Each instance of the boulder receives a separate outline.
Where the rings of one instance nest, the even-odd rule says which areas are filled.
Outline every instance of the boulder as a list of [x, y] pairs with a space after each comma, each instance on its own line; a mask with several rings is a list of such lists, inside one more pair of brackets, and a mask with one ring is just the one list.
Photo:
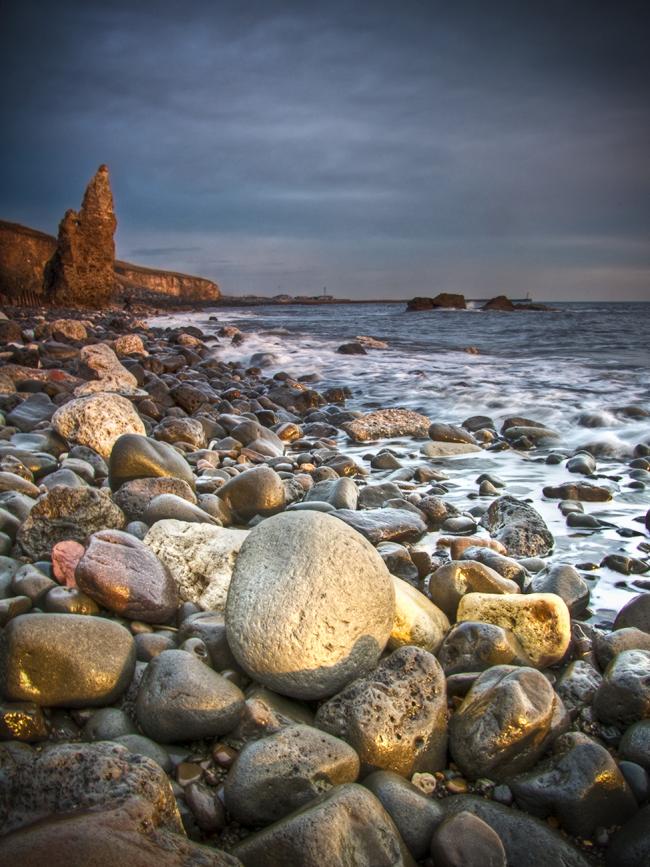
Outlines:
[[359, 754], [363, 775], [380, 769], [393, 771], [409, 778], [416, 772], [432, 772], [445, 767], [447, 740], [447, 705], [444, 673], [433, 655], [420, 648], [410, 646], [400, 648], [384, 659], [373, 672], [357, 679], [336, 695], [320, 706], [316, 716], [316, 725], [349, 743]]
[[238, 687], [203, 663], [194, 654], [181, 650], [165, 650], [148, 663], [138, 690], [136, 705], [137, 720], [144, 733], [157, 742], [164, 743], [179, 741], [189, 741], [226, 734], [235, 728], [241, 717], [244, 707], [244, 695]]
[[126, 690], [133, 674], [135, 662], [135, 648], [132, 636], [124, 627], [112, 621], [93, 616], [70, 614], [30, 614], [15, 617], [5, 628], [2, 666], [5, 674], [4, 693], [12, 701], [30, 701], [42, 706], [82, 707], [111, 704]]
[[178, 587], [181, 598], [186, 601], [193, 602], [204, 609], [221, 611], [225, 609], [226, 599], [237, 554], [249, 534], [248, 530], [230, 529], [204, 524], [167, 519], [155, 523], [144, 538], [144, 544], [166, 565]]
[[336, 785], [355, 782], [359, 773], [359, 758], [354, 749], [341, 740], [315, 728], [303, 725], [293, 725], [260, 740], [249, 742], [239, 754], [228, 774], [225, 783], [225, 804], [229, 812], [237, 822], [253, 827], [267, 825], [304, 805]]
[[168, 569], [145, 544], [130, 534], [117, 530], [104, 530], [95, 533], [91, 536], [84, 554], [76, 566], [75, 579], [77, 586], [106, 609], [130, 619], [154, 623], [167, 623], [175, 613], [179, 603], [177, 586]]
[[86, 375], [89, 381], [75, 388], [75, 396], [81, 396], [99, 391], [110, 392], [114, 391], [130, 393], [137, 389], [138, 383], [136, 377], [121, 364], [116, 354], [108, 345], [101, 343], [84, 346], [80, 352], [79, 362], [81, 375]]
[[347, 683], [374, 667], [389, 638], [394, 619], [395, 601], [393, 585], [385, 565], [373, 547], [360, 535], [335, 518], [319, 512], [289, 512], [266, 519], [252, 530], [242, 546], [236, 561], [228, 594], [226, 609], [228, 640], [235, 656], [252, 678], [284, 694], [299, 698], [322, 698], [333, 694]]
[[451, 718], [449, 726], [450, 754], [467, 779], [488, 778], [501, 781], [532, 767], [545, 751], [562, 706], [547, 679], [533, 668], [496, 665], [479, 675], [461, 705]]
[[90, 447], [106, 459], [111, 453], [116, 442], [123, 434], [144, 434], [145, 430], [143, 422], [133, 406], [130, 400], [117, 394], [100, 392], [89, 396], [75, 398], [59, 408], [52, 417], [52, 425], [55, 431], [71, 443]]
[[338, 786], [281, 820], [246, 838], [234, 847], [233, 854], [241, 860], [246, 867], [277, 867], [281, 865], [299, 865], [303, 867], [347, 867], [352, 864], [356, 867], [415, 867], [415, 863], [405, 846], [392, 820], [374, 795], [363, 787], [353, 783]]

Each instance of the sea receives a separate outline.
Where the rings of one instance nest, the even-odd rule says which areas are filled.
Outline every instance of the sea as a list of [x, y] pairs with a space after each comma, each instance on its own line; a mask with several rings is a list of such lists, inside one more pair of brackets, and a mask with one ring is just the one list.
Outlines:
[[[169, 314], [150, 320], [151, 325], [192, 324], [215, 336], [222, 325], [235, 325], [245, 336], [238, 345], [223, 337], [214, 349], [220, 359], [261, 366], [268, 377], [282, 370], [295, 378], [315, 373], [320, 379], [314, 387], [347, 386], [351, 393], [345, 408], [367, 412], [376, 408], [403, 407], [422, 412], [434, 421], [456, 424], [473, 415], [490, 415], [498, 429], [505, 417], [517, 415], [536, 420], [560, 434], [556, 447], [529, 451], [491, 451], [432, 461], [449, 476], [447, 498], [464, 511], [490, 501], [478, 495], [477, 477], [487, 471], [506, 483], [501, 492], [529, 500], [543, 516], [557, 541], [552, 561], [574, 564], [590, 585], [592, 622], [610, 626], [617, 612], [635, 593], [650, 592], [650, 538], [641, 519], [650, 508], [650, 474], [628, 465], [639, 445], [650, 444], [650, 303], [556, 303], [550, 311], [489, 312], [478, 309], [407, 312], [406, 304], [380, 303], [215, 307], [188, 314]], [[597, 473], [588, 480], [611, 488], [610, 502], [582, 504], [606, 526], [596, 531], [569, 529], [556, 501], [543, 497], [542, 487], [584, 478], [567, 472], [565, 463], [547, 464], [548, 452], [572, 453], [584, 447], [597, 454]], [[342, 435], [339, 447], [363, 464], [370, 453], [388, 445], [405, 465], [423, 463], [419, 441], [404, 439], [364, 446], [350, 444]], [[615, 553], [646, 561], [648, 572], [625, 575], [600, 565], [605, 555]], [[384, 349], [368, 349], [365, 355], [339, 354], [341, 344], [369, 335], [387, 345]], [[420, 544], [435, 549], [437, 534], [429, 534]], [[373, 482], [391, 477], [388, 471], [372, 475]]]

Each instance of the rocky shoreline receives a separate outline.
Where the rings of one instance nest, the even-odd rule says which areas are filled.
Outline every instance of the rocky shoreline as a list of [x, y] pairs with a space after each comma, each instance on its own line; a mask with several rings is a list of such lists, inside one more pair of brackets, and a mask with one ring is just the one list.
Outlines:
[[[554, 555], [554, 536], [530, 503], [504, 494], [494, 473], [478, 477], [478, 496], [461, 510], [446, 500], [444, 461], [471, 452], [516, 448], [565, 464], [575, 480], [543, 489], [576, 527], [589, 525], [580, 503], [611, 497], [607, 486], [593, 479], [594, 455], [553, 453], [554, 435], [538, 420], [511, 416], [499, 431], [488, 417], [432, 420], [412, 411], [386, 408], [366, 414], [346, 409], [346, 389], [219, 359], [219, 340], [239, 343], [238, 329], [222, 327], [218, 339], [192, 326], [163, 329], [148, 326], [142, 310], [95, 312], [6, 308], [0, 324], [0, 513], [0, 865], [237, 865], [498, 865], [635, 866], [650, 860], [650, 593], [639, 593], [620, 611], [610, 632], [589, 623], [589, 585], [583, 573]], [[625, 574], [650, 571], [650, 513], [639, 516], [639, 555], [613, 565]], [[628, 465], [640, 483], [650, 469], [650, 444], [641, 441]], [[417, 460], [404, 467], [393, 446], [396, 437], [417, 441]], [[420, 543], [435, 533], [434, 551]]]

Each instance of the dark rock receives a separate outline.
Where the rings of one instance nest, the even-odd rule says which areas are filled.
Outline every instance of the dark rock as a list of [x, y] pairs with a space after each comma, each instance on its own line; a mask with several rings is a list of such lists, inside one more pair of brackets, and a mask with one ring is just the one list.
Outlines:
[[557, 741], [554, 754], [532, 771], [514, 778], [509, 783], [519, 806], [527, 812], [540, 817], [555, 816], [566, 831], [575, 836], [590, 838], [598, 827], [608, 827], [613, 824], [622, 824], [637, 811], [636, 801], [615, 761], [604, 747], [582, 735], [564, 735]]
[[376, 771], [364, 778], [363, 785], [375, 795], [395, 824], [410, 853], [419, 861], [428, 855], [432, 833], [442, 820], [444, 814], [438, 802], [424, 795], [422, 791], [401, 776], [391, 771]]
[[533, 668], [499, 665], [491, 668], [481, 674], [450, 721], [450, 751], [454, 760], [466, 777], [476, 779], [483, 776], [500, 781], [533, 766], [546, 749], [555, 722], [562, 709], [560, 702], [546, 678]]
[[251, 826], [267, 825], [306, 804], [335, 785], [354, 782], [359, 774], [359, 758], [353, 748], [339, 739], [309, 726], [291, 726], [260, 740], [249, 742], [238, 755], [225, 781], [225, 802], [229, 813], [241, 824]]
[[602, 722], [624, 728], [639, 720], [650, 716], [650, 651], [640, 650], [625, 650], [617, 655], [608, 666], [604, 673], [603, 682], [594, 699], [594, 710], [598, 719]]
[[88, 546], [75, 571], [75, 579], [79, 588], [109, 610], [133, 620], [156, 623], [165, 623], [173, 616], [180, 602], [176, 585], [168, 569], [147, 546], [133, 536], [118, 530], [104, 530], [93, 534], [89, 540]]
[[398, 543], [390, 542], [382, 542], [377, 546], [377, 550], [391, 573], [417, 588], [419, 579], [419, 571], [412, 559], [410, 551], [405, 547]]
[[416, 514], [405, 509], [386, 508], [382, 509], [370, 509], [359, 511], [354, 511], [347, 509], [336, 510], [335, 517], [347, 524], [367, 538], [371, 543], [375, 545], [383, 541], [400, 541], [417, 540], [426, 532], [427, 527], [424, 521]]
[[479, 817], [469, 812], [459, 812], [444, 819], [434, 832], [431, 842], [431, 854], [436, 867], [507, 867], [505, 850], [497, 833]]
[[164, 748], [153, 741], [137, 733], [127, 733], [113, 738], [115, 742], [124, 747], [131, 753], [148, 757], [155, 762], [167, 773], [171, 773], [173, 765], [169, 754]]
[[591, 860], [557, 832], [552, 830], [547, 824], [518, 810], [513, 810], [501, 804], [471, 795], [460, 795], [445, 799], [440, 803], [446, 815], [454, 815], [461, 812], [468, 811], [482, 819], [497, 833], [504, 847], [509, 867], [547, 867], [554, 865], [565, 867], [591, 867]]
[[558, 680], [556, 690], [568, 710], [574, 714], [586, 706], [590, 706], [597, 691], [602, 683], [602, 675], [586, 660], [578, 659], [569, 664]]
[[637, 722], [627, 728], [619, 744], [619, 754], [622, 759], [636, 763], [650, 773], [650, 719], [645, 719]]
[[163, 743], [211, 737], [227, 733], [237, 725], [243, 711], [244, 697], [241, 691], [233, 684], [201, 662], [192, 654], [178, 650], [169, 650], [161, 653], [148, 664], [138, 692], [136, 707], [137, 719], [145, 734], [157, 741]]
[[4, 693], [12, 701], [32, 701], [43, 706], [79, 707], [109, 704], [117, 699], [127, 688], [133, 673], [135, 661], [135, 649], [132, 637], [126, 629], [115, 622], [95, 617], [67, 614], [26, 614], [12, 620], [5, 629], [2, 666], [5, 674]]
[[277, 867], [282, 864], [304, 867], [319, 867], [352, 863], [357, 867], [414, 867], [414, 863], [390, 817], [372, 793], [358, 784], [346, 784], [336, 787], [283, 819], [248, 837], [234, 847], [233, 852], [247, 867]]
[[55, 586], [47, 592], [42, 602], [43, 610], [49, 613], [89, 615], [97, 615], [100, 611], [99, 605], [89, 596], [74, 587], [67, 587]]
[[101, 708], [93, 713], [84, 727], [83, 736], [85, 741], [103, 741], [113, 740], [124, 735], [137, 734], [137, 729], [129, 716], [122, 710], [115, 708]]
[[407, 302], [407, 311], [415, 311], [430, 310], [439, 308], [448, 309], [466, 309], [466, 302], [463, 294], [445, 293], [440, 293], [434, 297], [415, 297]]
[[136, 479], [166, 477], [171, 477], [183, 480], [193, 489], [195, 482], [190, 466], [184, 458], [171, 445], [137, 434], [124, 434], [117, 439], [111, 451], [109, 465], [109, 479], [111, 490], [116, 491], [126, 482]]
[[614, 623], [614, 630], [617, 630], [628, 627], [634, 627], [646, 633], [650, 633], [650, 594], [645, 593], [638, 595], [629, 601], [619, 612]]
[[238, 667], [227, 640], [225, 618], [223, 612], [213, 611], [202, 611], [191, 615], [181, 622], [177, 636], [177, 640], [180, 644], [192, 638], [200, 639], [207, 648], [211, 664], [217, 672]]
[[539, 513], [529, 504], [509, 496], [504, 496], [491, 503], [481, 522], [507, 549], [510, 555], [520, 557], [545, 556], [552, 550], [554, 543], [553, 537]]
[[568, 472], [586, 475], [593, 475], [596, 471], [597, 466], [594, 457], [588, 452], [578, 452], [567, 461], [566, 468]]
[[605, 858], [606, 867], [639, 867], [650, 862], [650, 834], [648, 834], [648, 828], [650, 824], [650, 806], [646, 806], [634, 816], [619, 830], [612, 836]]
[[547, 569], [537, 574], [532, 578], [529, 590], [533, 593], [554, 593], [562, 598], [567, 605], [572, 617], [577, 617], [585, 611], [589, 601], [590, 594], [589, 587], [574, 567], [569, 564], [556, 562]]
[[363, 345], [358, 342], [355, 341], [346, 343], [340, 345], [337, 350], [338, 353], [349, 355], [363, 355], [367, 354], [367, 352]]
[[47, 395], [43, 393], [38, 393], [29, 396], [18, 406], [7, 415], [7, 423], [15, 427], [24, 432], [29, 432], [45, 421], [49, 421], [57, 408]]
[[447, 737], [446, 722], [446, 694], [444, 674], [434, 656], [418, 647], [401, 647], [379, 663], [375, 671], [355, 681], [320, 707], [316, 715], [316, 724], [329, 733], [341, 738], [355, 748], [361, 760], [363, 773], [381, 769], [394, 771], [408, 777], [417, 772], [432, 772], [445, 766]]
[[56, 543], [66, 540], [82, 542], [91, 534], [102, 529], [121, 529], [125, 523], [124, 514], [112, 501], [107, 492], [87, 487], [78, 488], [64, 487], [55, 487], [46, 494], [40, 497], [17, 533], [17, 542], [25, 553], [34, 559], [48, 557], [52, 548]]
[[612, 493], [608, 488], [587, 482], [568, 482], [555, 486], [547, 486], [543, 488], [543, 495], [549, 499], [575, 500], [589, 502], [605, 502], [612, 499]]
[[643, 767], [633, 762], [627, 761], [619, 761], [619, 769], [631, 790], [635, 799], [638, 804], [642, 804], [647, 803], [650, 793], [650, 779], [648, 774]]
[[448, 424], [438, 423], [432, 423], [428, 429], [428, 435], [431, 440], [438, 442], [465, 443], [476, 445], [476, 440], [469, 432], [462, 427]]
[[218, 489], [217, 494], [238, 517], [245, 521], [257, 515], [268, 516], [283, 510], [285, 503], [285, 492], [281, 477], [269, 466], [259, 466], [241, 473], [233, 478]]
[[358, 507], [361, 509], [381, 509], [388, 500], [394, 499], [402, 496], [402, 492], [398, 486], [392, 482], [383, 482], [385, 483], [367, 485], [358, 490]]
[[645, 650], [650, 651], [650, 633], [630, 626], [617, 629], [612, 632], [603, 634], [597, 634], [595, 642], [595, 651], [598, 663], [603, 670], [607, 667], [615, 656], [625, 650]]

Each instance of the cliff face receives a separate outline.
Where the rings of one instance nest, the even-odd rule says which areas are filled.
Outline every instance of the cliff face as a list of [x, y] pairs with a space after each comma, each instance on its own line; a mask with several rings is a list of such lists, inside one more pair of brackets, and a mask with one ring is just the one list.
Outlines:
[[42, 295], [44, 291], [44, 273], [46, 265], [55, 253], [57, 243], [54, 237], [30, 228], [13, 223], [0, 221], [0, 292], [12, 299], [18, 299], [27, 295]]
[[221, 296], [217, 284], [204, 278], [178, 273], [147, 268], [120, 261], [115, 261], [115, 270], [118, 281], [125, 294], [133, 293], [137, 295], [144, 291], [191, 301], [215, 301]]
[[113, 237], [116, 225], [112, 196], [107, 168], [102, 165], [87, 188], [79, 213], [69, 210], [61, 221], [58, 238], [15, 223], [0, 221], [0, 294], [14, 303], [35, 304], [51, 301], [64, 306], [98, 306], [125, 298], [147, 298], [153, 300], [158, 296], [190, 301], [215, 301], [221, 296], [218, 284], [203, 278], [116, 261]]
[[85, 192], [80, 211], [68, 210], [60, 224], [56, 252], [45, 272], [46, 292], [55, 303], [67, 306], [99, 306], [108, 302], [114, 297], [116, 288], [114, 235], [117, 224], [107, 165], [102, 165], [90, 182]]

